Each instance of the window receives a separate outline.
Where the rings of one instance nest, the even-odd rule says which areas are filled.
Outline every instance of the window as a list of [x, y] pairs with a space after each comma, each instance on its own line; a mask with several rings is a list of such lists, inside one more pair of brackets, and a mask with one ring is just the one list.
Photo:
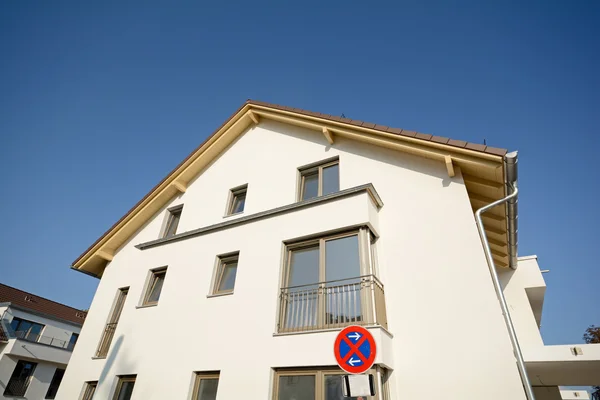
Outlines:
[[118, 382], [117, 386], [113, 400], [130, 400], [132, 395], [135, 383], [136, 375], [130, 375], [126, 376], [118, 376]]
[[71, 337], [70, 338], [69, 343], [67, 348], [71, 350], [73, 349], [78, 339], [79, 335], [78, 333], [72, 333]]
[[236, 188], [231, 189], [229, 199], [227, 211], [226, 216], [242, 213], [244, 209], [246, 199], [247, 189], [247, 184]]
[[19, 360], [14, 370], [6, 387], [4, 392], [4, 396], [11, 396], [24, 397], [36, 367], [37, 363], [30, 362], [22, 360]]
[[86, 382], [84, 385], [83, 396], [82, 394], [81, 400], [92, 400], [98, 383], [97, 381], [89, 381], [91, 382]]
[[183, 204], [175, 207], [168, 209], [168, 216], [166, 225], [163, 234], [163, 238], [167, 238], [176, 235], [178, 226], [180, 220], [183, 207]]
[[300, 185], [299, 191], [299, 201], [325, 195], [339, 191], [339, 159], [335, 159], [322, 162], [318, 164], [313, 164], [299, 168], [300, 177], [299, 181]]
[[112, 341], [122, 311], [127, 297], [129, 288], [122, 288], [118, 290], [112, 311], [104, 330], [96, 353], [96, 358], [104, 358], [106, 357]]
[[[369, 246], [373, 239], [367, 227], [348, 232], [322, 237], [287, 245], [287, 254], [280, 298], [280, 312], [279, 331], [300, 331], [340, 327], [352, 324], [383, 324], [383, 286], [374, 274]], [[371, 312], [373, 302], [377, 307], [377, 313]]]
[[11, 328], [17, 338], [19, 338], [37, 342], [43, 329], [44, 329], [44, 325], [16, 317], [11, 321]]
[[213, 373], [196, 373], [195, 381], [192, 400], [216, 400], [219, 379], [219, 375], [218, 371]]
[[213, 294], [221, 294], [232, 293], [234, 289], [237, 271], [239, 257], [239, 253], [233, 253], [231, 254], [223, 255], [218, 257], [217, 264], [214, 288], [213, 290]]
[[156, 305], [159, 299], [166, 275], [166, 267], [150, 271], [151, 274], [149, 282], [143, 302], [143, 305]]
[[[276, 371], [276, 378], [274, 382], [274, 400], [346, 400], [344, 399], [381, 400], [386, 398], [381, 396], [380, 390], [376, 389], [376, 395], [361, 398], [353, 397], [347, 398], [342, 395], [342, 376], [347, 374], [338, 368], [324, 368], [319, 370], [302, 369], [294, 370], [285, 369]], [[375, 366], [369, 373], [375, 376], [381, 369]]]
[[63, 369], [57, 368], [54, 374], [47, 392], [45, 398], [46, 399], [54, 399], [58, 390], [60, 384], [63, 378], [65, 371], [65, 369]]

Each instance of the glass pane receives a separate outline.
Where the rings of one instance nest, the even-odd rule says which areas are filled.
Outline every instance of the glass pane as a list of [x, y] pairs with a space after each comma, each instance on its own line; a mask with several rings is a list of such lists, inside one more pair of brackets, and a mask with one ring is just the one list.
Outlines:
[[42, 330], [43, 330], [44, 325], [33, 323], [29, 331], [29, 334], [27, 335], [27, 339], [30, 340], [34, 341], [38, 341], [39, 338]]
[[165, 237], [167, 237], [175, 235], [177, 231], [177, 229], [181, 214], [181, 211], [174, 211], [176, 212], [172, 212], [168, 221], [167, 228], [165, 233]]
[[20, 322], [21, 322], [21, 320], [17, 318], [13, 318], [10, 325], [13, 332], [16, 332]]
[[340, 165], [337, 164], [324, 168], [323, 169], [323, 195], [328, 195], [326, 194], [334, 193], [339, 191], [339, 166]]
[[280, 376], [279, 379], [278, 396], [277, 400], [315, 400], [316, 393], [315, 392], [315, 375], [308, 375], [306, 376]]
[[125, 381], [127, 382], [123, 382], [120, 390], [119, 393], [117, 400], [130, 400], [131, 398], [134, 387], [135, 381]]
[[197, 400], [215, 400], [216, 398], [218, 386], [218, 379], [201, 379], [198, 390]]
[[22, 338], [27, 338], [29, 329], [31, 328], [33, 324], [30, 321], [20, 320], [16, 330], [17, 334], [17, 337]]
[[229, 291], [234, 289], [235, 282], [237, 270], [237, 262], [231, 262], [225, 264], [223, 268], [223, 273], [218, 290], [219, 291]]
[[342, 390], [342, 375], [325, 375], [325, 400], [331, 400], [362, 399], [366, 399], [371, 398], [371, 396], [365, 397], [344, 397]]
[[318, 172], [314, 172], [303, 176], [302, 185], [303, 185], [302, 190], [302, 200], [313, 198], [318, 196]]
[[295, 286], [311, 284], [319, 282], [319, 249], [318, 245], [291, 251], [289, 278], [288, 281], [287, 286]]
[[69, 343], [72, 345], [73, 345], [77, 342], [79, 335], [75, 333], [74, 332], [71, 336]]
[[318, 297], [319, 267], [319, 247], [317, 245], [310, 247], [291, 251], [290, 268], [288, 282], [289, 289], [285, 292], [286, 298], [286, 316], [284, 322], [284, 329], [290, 329], [314, 326], [317, 322]]
[[326, 322], [329, 324], [343, 324], [362, 321], [361, 302], [361, 282], [359, 276], [361, 275], [358, 245], [358, 236], [354, 235], [342, 238], [326, 241], [325, 249], [326, 267], [326, 290], [325, 294], [326, 304]]
[[233, 204], [231, 214], [233, 214], [243, 212], [245, 204], [246, 194], [247, 193], [241, 193], [234, 196]]
[[162, 273], [163, 274], [157, 275], [155, 276], [155, 280], [151, 289], [151, 292], [148, 298], [147, 302], [150, 303], [158, 302], [166, 274]]

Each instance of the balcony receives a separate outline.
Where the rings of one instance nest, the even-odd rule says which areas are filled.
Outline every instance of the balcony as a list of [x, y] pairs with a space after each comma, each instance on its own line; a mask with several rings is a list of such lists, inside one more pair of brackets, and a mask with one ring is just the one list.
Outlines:
[[351, 325], [378, 325], [387, 329], [387, 323], [384, 290], [383, 284], [373, 275], [365, 275], [353, 278], [282, 288], [280, 292], [280, 311], [278, 327], [279, 333], [303, 332], [345, 327]]
[[52, 337], [40, 335], [25, 331], [17, 331], [9, 338], [14, 338], [22, 340], [33, 343], [37, 343], [72, 351], [75, 344], [68, 341]]

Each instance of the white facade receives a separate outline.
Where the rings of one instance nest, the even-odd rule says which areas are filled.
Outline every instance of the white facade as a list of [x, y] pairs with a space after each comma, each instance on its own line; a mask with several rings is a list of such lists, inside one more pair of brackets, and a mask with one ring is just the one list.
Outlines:
[[[57, 369], [65, 369], [71, 356], [73, 347], [70, 343], [73, 334], [79, 334], [81, 326], [73, 323], [29, 310], [6, 303], [0, 307], [0, 322], [4, 331], [8, 336], [8, 340], [4, 343], [0, 342], [0, 393], [6, 399], [20, 399], [39, 400], [52, 397], [46, 397], [50, 384]], [[36, 364], [33, 374], [30, 379], [24, 396], [12, 396], [5, 391], [19, 360], [31, 362]], [[39, 335], [32, 335], [28, 337], [18, 337], [10, 330], [10, 325], [14, 318], [33, 322], [44, 326]]]
[[[421, 398], [425, 386], [446, 399], [525, 399], [524, 392], [496, 297], [460, 169], [452, 179], [441, 163], [340, 138], [331, 147], [322, 134], [270, 121], [262, 121], [240, 137], [189, 186], [185, 192], [170, 202], [116, 253], [102, 276], [81, 336], [57, 397], [61, 400], [79, 399], [85, 381], [99, 381], [95, 399], [110, 399], [117, 385], [117, 375], [137, 375], [132, 399], [191, 399], [194, 372], [219, 371], [218, 399], [273, 399], [274, 368], [335, 365], [332, 346], [337, 330], [286, 335], [276, 333], [285, 242], [354, 226], [367, 226], [377, 238], [372, 264], [377, 264], [378, 276], [384, 286], [388, 327], [370, 327], [378, 346], [376, 364], [388, 370], [390, 399]], [[202, 234], [194, 237], [141, 250], [135, 245], [158, 239], [166, 222], [167, 209], [179, 204], [184, 205], [178, 232], [184, 232], [296, 203], [299, 166], [339, 156], [340, 191], [371, 183], [385, 205], [378, 207], [366, 191]], [[217, 255], [239, 251], [239, 264], [233, 295], [210, 297]], [[130, 288], [107, 358], [93, 359], [119, 289]], [[150, 269], [169, 266], [157, 307], [141, 307]], [[223, 218], [230, 189], [248, 183], [245, 211], [240, 215]]]

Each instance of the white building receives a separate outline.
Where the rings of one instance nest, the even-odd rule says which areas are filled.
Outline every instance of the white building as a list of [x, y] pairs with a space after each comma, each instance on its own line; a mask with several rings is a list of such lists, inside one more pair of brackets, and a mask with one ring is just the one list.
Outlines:
[[[569, 349], [543, 345], [534, 319], [541, 311], [544, 283], [534, 258], [517, 260], [516, 155], [501, 149], [249, 100], [197, 149], [76, 260], [71, 267], [101, 279], [78, 344], [58, 394], [58, 399], [221, 399], [341, 399], [340, 370], [335, 364], [332, 342], [343, 325], [362, 324], [374, 335], [378, 350], [372, 372], [376, 378], [376, 399], [416, 399], [432, 393], [446, 399], [524, 399], [540, 386], [572, 385], [553, 378], [563, 362], [598, 368], [598, 347], [586, 347], [582, 356], [572, 356]], [[510, 201], [482, 214], [488, 248], [478, 232], [474, 211], [510, 194]], [[514, 314], [514, 324], [503, 318], [502, 306]], [[506, 287], [507, 305], [499, 285]]]
[[27, 399], [31, 400], [54, 399], [78, 337], [85, 318], [85, 312], [5, 285], [0, 284], [0, 391], [4, 399]]

